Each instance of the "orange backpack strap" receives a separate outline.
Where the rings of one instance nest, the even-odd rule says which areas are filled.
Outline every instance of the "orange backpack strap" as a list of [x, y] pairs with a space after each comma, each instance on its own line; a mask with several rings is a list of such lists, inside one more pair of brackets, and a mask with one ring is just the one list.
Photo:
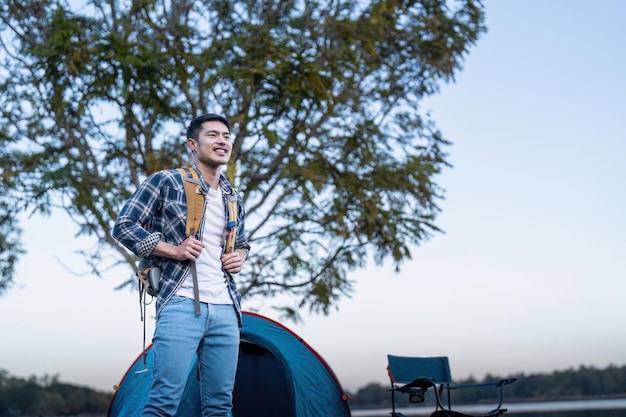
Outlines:
[[225, 253], [231, 253], [234, 249], [237, 231], [237, 197], [235, 192], [236, 191], [232, 190], [228, 197], [228, 205], [229, 217], [225, 232], [227, 233]]
[[[182, 178], [186, 193], [187, 207], [186, 237], [195, 237], [198, 232], [204, 211], [204, 196], [200, 179], [195, 169], [185, 168], [179, 168]], [[196, 263], [192, 261], [191, 268], [193, 282], [193, 286], [195, 310], [195, 314], [199, 317], [200, 313], [199, 288], [196, 267]]]
[[198, 175], [194, 169], [186, 168], [179, 168], [183, 181], [186, 193], [187, 207], [186, 237], [194, 236], [198, 233], [204, 210], [204, 195], [202, 192], [201, 182]]

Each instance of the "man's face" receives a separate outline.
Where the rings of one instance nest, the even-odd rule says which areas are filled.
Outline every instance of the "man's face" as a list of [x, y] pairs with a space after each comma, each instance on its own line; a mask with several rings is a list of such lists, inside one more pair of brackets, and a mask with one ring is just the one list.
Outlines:
[[232, 147], [229, 130], [224, 124], [218, 121], [208, 121], [203, 123], [202, 128], [198, 136], [198, 160], [201, 162], [211, 166], [226, 165], [230, 158]]

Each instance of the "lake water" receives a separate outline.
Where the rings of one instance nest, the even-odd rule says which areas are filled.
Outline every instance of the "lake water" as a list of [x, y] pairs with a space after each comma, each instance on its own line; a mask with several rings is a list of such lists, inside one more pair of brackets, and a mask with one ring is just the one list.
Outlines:
[[[505, 403], [505, 407], [509, 410], [502, 417], [626, 417], [626, 399], [608, 399], [606, 400], [562, 401], [531, 403]], [[389, 417], [391, 409], [383, 409], [381, 410], [352, 410], [351, 417]], [[433, 412], [433, 408], [402, 408], [396, 410], [403, 413], [406, 417], [421, 416], [428, 416]], [[465, 406], [456, 410], [470, 413], [479, 413], [489, 411], [483, 406]]]

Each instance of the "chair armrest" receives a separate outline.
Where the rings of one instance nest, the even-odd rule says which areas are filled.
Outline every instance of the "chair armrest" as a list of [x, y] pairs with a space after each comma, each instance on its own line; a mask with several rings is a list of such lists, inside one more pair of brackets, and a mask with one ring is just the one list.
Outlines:
[[506, 385], [510, 384], [516, 381], [516, 378], [507, 378], [509, 379], [504, 379], [497, 381], [478, 384], [453, 385], [448, 384], [444, 384], [444, 388], [453, 389], [476, 388], [495, 388], [502, 387]]
[[404, 392], [408, 392], [412, 389], [417, 388], [424, 390], [426, 390], [431, 387], [435, 387], [435, 381], [431, 378], [423, 377], [419, 377], [413, 381], [404, 385], [393, 388], [393, 390]]
[[507, 385], [513, 383], [518, 379], [516, 378], [509, 378], [507, 379], [503, 379], [497, 382], [498, 385], [501, 386]]

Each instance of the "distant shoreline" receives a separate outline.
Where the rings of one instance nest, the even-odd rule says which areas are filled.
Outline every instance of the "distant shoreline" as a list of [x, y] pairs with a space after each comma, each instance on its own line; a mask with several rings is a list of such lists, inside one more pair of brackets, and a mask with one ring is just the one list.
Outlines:
[[[573, 402], [577, 402], [586, 401], [584, 402], [611, 400], [622, 400], [626, 401], [626, 393], [597, 396], [565, 396], [557, 398], [540, 397], [520, 398], [505, 398], [505, 404], [527, 404], [542, 403]], [[375, 409], [381, 408], [376, 406], [360, 406], [354, 405], [350, 408], [354, 410]], [[462, 403], [460, 402], [456, 404], [464, 406], [469, 405], [473, 405], [490, 404], [486, 401], [484, 402]], [[428, 407], [428, 405], [422, 406], [408, 407], [409, 408], [415, 408]]]
[[[622, 396], [615, 398], [597, 398], [543, 401], [526, 401], [506, 402], [504, 406], [509, 412], [522, 413], [532, 413], [537, 412], [560, 411], [592, 410], [611, 409], [626, 409], [626, 397]], [[351, 408], [351, 417], [377, 417], [389, 414], [390, 408], [378, 409]], [[428, 416], [433, 412], [434, 406], [417, 406], [415, 407], [404, 407], [396, 410], [408, 416]], [[468, 404], [455, 407], [455, 410], [466, 412], [485, 411], [485, 404]]]

